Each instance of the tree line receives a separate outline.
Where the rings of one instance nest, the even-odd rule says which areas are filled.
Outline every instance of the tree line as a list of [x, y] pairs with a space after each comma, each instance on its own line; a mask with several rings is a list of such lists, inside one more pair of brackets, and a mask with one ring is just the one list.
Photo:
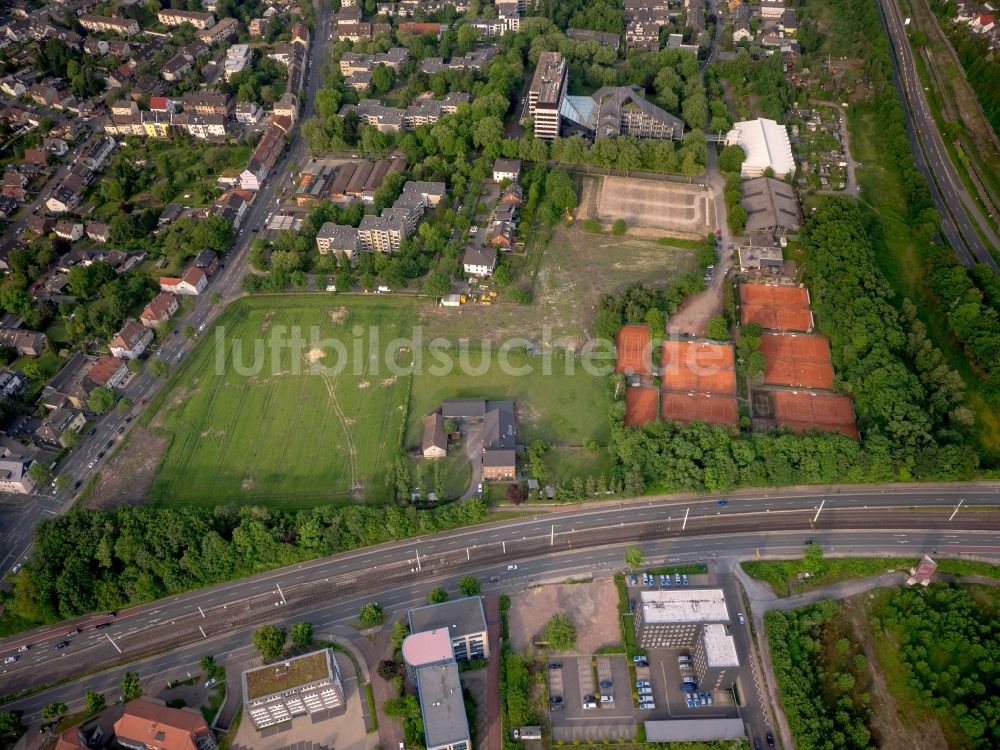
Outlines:
[[259, 507], [171, 508], [129, 507], [69, 514], [39, 522], [30, 559], [15, 579], [3, 618], [5, 629], [22, 629], [95, 611], [121, 608], [306, 560], [416, 535], [430, 534], [483, 521], [488, 511], [480, 501], [419, 511], [411, 507], [329, 506], [292, 512]]

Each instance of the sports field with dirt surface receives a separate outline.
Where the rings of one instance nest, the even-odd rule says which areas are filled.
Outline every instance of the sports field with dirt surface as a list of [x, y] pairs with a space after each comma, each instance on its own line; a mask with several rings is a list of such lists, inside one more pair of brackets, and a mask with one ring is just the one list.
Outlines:
[[715, 229], [715, 211], [712, 193], [701, 186], [655, 180], [618, 177], [604, 177], [596, 207], [596, 218], [604, 222], [611, 222], [623, 218], [628, 226], [662, 229], [680, 234], [702, 237]]

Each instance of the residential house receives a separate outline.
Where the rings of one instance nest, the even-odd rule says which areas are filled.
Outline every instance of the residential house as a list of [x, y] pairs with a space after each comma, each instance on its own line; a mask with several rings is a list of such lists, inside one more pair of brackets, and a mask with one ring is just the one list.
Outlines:
[[25, 189], [28, 182], [27, 176], [22, 172], [13, 167], [8, 167], [5, 171], [3, 177], [3, 196], [21, 202], [25, 201], [26, 193]]
[[110, 355], [103, 355], [90, 369], [85, 379], [85, 384], [91, 388], [103, 387], [112, 389], [118, 387], [125, 379], [129, 373], [127, 361]]
[[119, 745], [137, 750], [216, 750], [217, 746], [214, 736], [199, 711], [187, 708], [179, 709], [169, 708], [163, 702], [140, 698], [127, 703], [123, 715], [114, 724], [115, 739]]
[[157, 295], [143, 310], [140, 316], [141, 323], [148, 328], [155, 328], [164, 322], [169, 320], [179, 307], [177, 296], [161, 290]]
[[358, 229], [349, 225], [340, 225], [329, 222], [325, 222], [317, 234], [316, 241], [318, 252], [322, 255], [332, 254], [337, 255], [344, 255], [353, 265], [356, 263], [359, 246], [358, 235]]
[[211, 209], [212, 214], [223, 218], [232, 225], [234, 229], [239, 229], [241, 222], [254, 198], [253, 191], [235, 189], [223, 194], [213, 205]]
[[107, 162], [114, 150], [116, 145], [114, 139], [107, 136], [97, 136], [83, 147], [79, 155], [79, 160], [82, 165], [93, 171], [100, 171]]
[[240, 174], [240, 188], [246, 190], [259, 190], [285, 147], [286, 143], [283, 130], [272, 125], [264, 134], [259, 142], [251, 159], [247, 166]]
[[28, 384], [28, 380], [21, 371], [14, 372], [7, 370], [0, 370], [0, 397], [10, 398], [14, 398], [22, 394], [26, 389]]
[[54, 447], [68, 447], [62, 435], [67, 429], [79, 433], [86, 424], [86, 417], [82, 411], [66, 407], [60, 407], [50, 412], [35, 431], [33, 436], [36, 441]]
[[84, 226], [82, 223], [66, 220], [58, 220], [55, 226], [55, 234], [59, 237], [74, 242], [82, 238], [84, 233]]
[[85, 180], [79, 172], [71, 172], [53, 192], [51, 196], [46, 202], [46, 206], [49, 211], [55, 213], [66, 213], [73, 210], [80, 203], [85, 185]]
[[166, 9], [157, 11], [157, 17], [160, 23], [168, 27], [172, 27], [179, 26], [185, 23], [189, 23], [197, 29], [207, 29], [215, 23], [215, 18], [213, 14], [209, 13], [181, 10]]
[[56, 409], [68, 404], [77, 409], [85, 408], [89, 395], [90, 390], [87, 386], [87, 377], [96, 360], [87, 356], [82, 351], [76, 351], [43, 389], [41, 402], [47, 409]]
[[471, 247], [466, 250], [463, 257], [463, 270], [467, 275], [481, 277], [491, 277], [496, 267], [497, 259], [497, 250], [491, 246], [485, 247]]
[[140, 32], [138, 21], [128, 18], [120, 18], [87, 14], [80, 17], [78, 22], [85, 30], [116, 34], [123, 36], [133, 36]]
[[27, 229], [40, 236], [48, 234], [55, 227], [55, 219], [35, 214], [27, 217], [25, 221]]
[[182, 53], [178, 53], [165, 62], [161, 69], [160, 74], [165, 80], [173, 82], [179, 81], [192, 70], [193, 60]]
[[761, 0], [760, 5], [760, 14], [763, 19], [780, 19], [784, 13], [785, 9], [784, 0]]
[[233, 44], [227, 51], [224, 63], [224, 77], [226, 81], [230, 80], [236, 75], [245, 69], [251, 62], [253, 53], [252, 48], [247, 44]]
[[203, 91], [185, 93], [182, 99], [184, 111], [197, 113], [229, 116], [232, 110], [233, 103], [229, 96], [223, 92], [208, 90]]
[[85, 232], [87, 237], [96, 242], [107, 243], [110, 239], [110, 227], [107, 223], [94, 222], [86, 223]]
[[5, 492], [21, 494], [30, 494], [35, 490], [36, 484], [28, 472], [33, 460], [13, 454], [9, 449], [4, 448], [0, 457], [0, 492]]
[[43, 148], [41, 149], [25, 149], [23, 156], [23, 161], [27, 164], [32, 164], [42, 168], [48, 167], [48, 152]]
[[6, 196], [0, 196], [0, 218], [9, 219], [18, 212], [18, 200], [12, 197]]
[[510, 481], [516, 477], [516, 422], [513, 402], [509, 400], [501, 401], [486, 401], [485, 399], [464, 398], [447, 400], [442, 403], [441, 414], [445, 419], [454, 419], [461, 422], [482, 423], [483, 451], [483, 477], [485, 481]]
[[219, 256], [214, 250], [208, 249], [204, 249], [198, 254], [193, 262], [194, 266], [202, 270], [206, 275], [210, 277], [215, 274], [220, 267]]
[[425, 417], [425, 422], [422, 446], [422, 454], [425, 459], [433, 459], [446, 457], [448, 441], [444, 426], [444, 419], [440, 412], [436, 412]]
[[494, 162], [493, 169], [493, 181], [499, 183], [505, 180], [512, 182], [517, 182], [521, 169], [521, 161], [518, 159], [509, 159], [499, 158]]
[[162, 291], [177, 295], [192, 296], [200, 294], [207, 286], [208, 278], [204, 271], [196, 267], [190, 267], [181, 278], [165, 277], [160, 277], [159, 282]]
[[254, 102], [238, 102], [235, 108], [235, 119], [242, 124], [254, 125], [260, 122], [264, 115], [264, 111]]
[[273, 114], [277, 117], [289, 117], [293, 122], [297, 119], [298, 111], [298, 101], [296, 95], [290, 92], [285, 92], [273, 106]]
[[41, 354], [48, 342], [47, 337], [43, 333], [27, 330], [2, 328], [0, 332], [0, 345], [16, 350], [19, 356], [37, 356]]
[[210, 28], [198, 32], [197, 39], [207, 45], [211, 45], [226, 41], [237, 36], [239, 28], [238, 21], [230, 16], [221, 20], [216, 24]]
[[127, 359], [136, 359], [142, 355], [146, 348], [153, 339], [153, 332], [134, 319], [129, 319], [110, 342], [109, 349], [112, 356]]

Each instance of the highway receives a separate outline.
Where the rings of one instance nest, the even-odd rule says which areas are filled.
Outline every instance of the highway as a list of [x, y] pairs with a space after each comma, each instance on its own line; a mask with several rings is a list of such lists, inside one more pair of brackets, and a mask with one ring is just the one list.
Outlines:
[[[249, 245], [258, 235], [251, 230], [257, 226], [263, 231], [265, 218], [277, 208], [283, 186], [290, 185], [308, 156], [308, 149], [301, 135], [301, 129], [296, 126], [292, 140], [245, 215], [223, 268], [216, 274], [203, 294], [191, 299], [188, 312], [170, 322], [176, 334], [168, 336], [151, 355], [163, 359], [173, 368], [182, 364], [183, 355], [193, 348], [198, 339], [189, 340], [178, 333], [188, 324], [201, 331], [207, 328], [225, 308], [227, 304], [242, 294], [241, 282], [248, 268]], [[57, 466], [54, 475], [67, 474], [84, 485], [99, 471], [102, 460], [115, 449], [146, 402], [162, 388], [166, 381], [143, 371], [119, 391], [137, 405], [130, 414], [112, 412], [94, 423], [95, 435], [83, 437], [79, 445]], [[78, 490], [67, 490], [53, 496], [45, 486], [27, 502], [24, 495], [0, 495], [0, 546], [3, 556], [0, 560], [0, 571], [6, 571], [16, 563], [23, 563], [29, 553], [35, 525], [43, 518], [61, 513], [70, 507]], [[312, 114], [315, 95], [321, 83], [321, 63], [328, 49], [332, 15], [326, 12], [319, 17], [317, 29], [313, 32], [306, 70], [307, 92], [300, 116], [300, 122]], [[32, 206], [38, 207], [56, 183], [54, 176]], [[223, 297], [219, 304], [212, 304], [211, 295], [217, 292]]]
[[963, 264], [970, 267], [978, 262], [986, 263], [996, 270], [1000, 270], [989, 250], [1000, 251], [1000, 240], [961, 181], [946, 149], [932, 116], [925, 93], [917, 73], [913, 56], [898, 7], [892, 0], [880, 0], [879, 7], [894, 55], [895, 76], [913, 145], [916, 164], [927, 179], [932, 196], [941, 218], [943, 233]]
[[[473, 572], [502, 574], [507, 564], [519, 563], [519, 576], [584, 568], [590, 563], [621, 558], [621, 546], [633, 542], [673, 547], [703, 559], [731, 555], [750, 539], [767, 552], [774, 535], [792, 531], [791, 546], [800, 550], [805, 538], [855, 539], [859, 543], [910, 555], [927, 552], [999, 555], [1000, 513], [984, 508], [1000, 506], [1000, 485], [971, 485], [938, 487], [791, 491], [731, 495], [725, 507], [715, 498], [634, 502], [504, 521], [354, 551], [183, 594], [121, 612], [118, 616], [96, 615], [0, 640], [0, 656], [13, 655], [22, 644], [32, 647], [0, 674], [0, 694], [10, 694], [182, 646], [230, 638], [238, 632], [246, 643], [249, 631], [261, 624], [326, 609], [337, 619], [354, 616], [361, 601], [375, 599], [391, 608], [415, 591], [424, 592], [432, 580]], [[65, 639], [71, 644], [59, 650], [54, 646]], [[83, 632], [69, 639], [67, 634], [78, 627]], [[110, 623], [108, 627], [96, 631], [95, 625]]]

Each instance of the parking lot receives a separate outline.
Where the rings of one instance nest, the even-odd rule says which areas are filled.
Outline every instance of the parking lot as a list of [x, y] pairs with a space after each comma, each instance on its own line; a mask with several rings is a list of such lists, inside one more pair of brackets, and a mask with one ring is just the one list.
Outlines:
[[548, 673], [550, 699], [557, 696], [562, 698], [562, 708], [551, 711], [553, 737], [564, 741], [625, 738], [633, 736], [635, 731], [635, 711], [631, 677], [625, 656], [599, 656], [595, 658], [587, 656], [552, 659]]

